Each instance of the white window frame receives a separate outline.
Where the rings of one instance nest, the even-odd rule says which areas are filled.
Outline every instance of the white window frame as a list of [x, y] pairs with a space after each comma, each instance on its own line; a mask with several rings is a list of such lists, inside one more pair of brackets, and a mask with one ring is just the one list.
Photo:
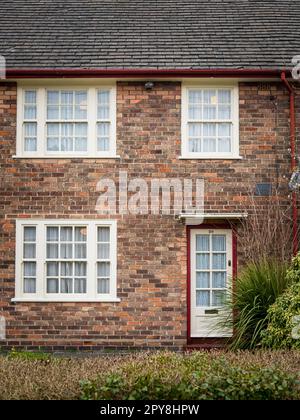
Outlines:
[[[239, 88], [237, 83], [228, 84], [209, 84], [211, 83], [203, 84], [196, 84], [182, 83], [182, 91], [181, 116], [182, 120], [181, 125], [181, 155], [178, 159], [211, 159], [209, 160], [218, 159], [241, 159], [239, 152]], [[189, 152], [188, 129], [188, 124], [190, 121], [188, 117], [189, 105], [188, 98], [189, 90], [194, 90], [196, 89], [230, 89], [232, 92], [232, 119], [231, 117], [232, 125], [232, 151], [227, 153], [211, 152], [207, 153], [203, 152]], [[219, 120], [211, 120], [210, 122], [222, 122]]]
[[[28, 220], [16, 219], [16, 249], [15, 272], [15, 298], [12, 299], [13, 302], [121, 302], [117, 297], [117, 222], [112, 220], [58, 219], [45, 220], [27, 219]], [[83, 294], [67, 294], [57, 293], [47, 294], [46, 289], [46, 230], [47, 226], [87, 226], [87, 293]], [[110, 252], [111, 271], [110, 276], [110, 294], [97, 294], [97, 227], [105, 227], [110, 226], [110, 239], [111, 243]], [[24, 227], [36, 227], [36, 293], [31, 294], [23, 292], [23, 237]]]
[[[42, 86], [38, 84], [22, 85], [18, 85], [17, 98], [17, 138], [16, 157], [25, 158], [58, 158], [62, 159], [71, 158], [119, 158], [116, 154], [116, 83], [107, 85], [83, 85], [59, 84], [55, 85], [49, 84]], [[46, 146], [47, 134], [46, 130], [47, 114], [47, 90], [87, 90], [88, 99], [87, 104], [87, 117], [86, 121], [88, 125], [87, 151], [83, 152], [51, 152], [47, 151]], [[35, 90], [37, 94], [37, 151], [24, 151], [23, 131], [24, 115], [24, 109], [25, 91]], [[97, 151], [97, 94], [98, 90], [110, 90], [110, 151]], [[74, 122], [73, 120], [61, 122]]]

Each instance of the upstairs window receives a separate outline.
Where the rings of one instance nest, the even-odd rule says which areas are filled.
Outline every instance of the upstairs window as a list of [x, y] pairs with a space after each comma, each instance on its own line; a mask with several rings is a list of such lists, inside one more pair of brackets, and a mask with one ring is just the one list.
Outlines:
[[218, 158], [239, 158], [239, 144], [238, 137], [239, 133], [238, 120], [238, 87], [183, 87], [182, 118], [182, 158], [207, 158], [211, 159]]
[[116, 100], [114, 87], [84, 88], [66, 88], [47, 87], [43, 88], [19, 88], [18, 97], [18, 127], [17, 156], [25, 157], [114, 157], [116, 153]]

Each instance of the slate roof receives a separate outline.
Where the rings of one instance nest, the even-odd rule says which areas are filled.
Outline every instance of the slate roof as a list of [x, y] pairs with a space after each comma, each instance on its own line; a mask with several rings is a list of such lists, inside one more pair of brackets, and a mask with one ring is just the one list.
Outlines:
[[180, 0], [38, 0], [1, 0], [0, 9], [0, 54], [5, 56], [8, 68], [135, 68], [184, 69], [254, 68], [279, 69], [283, 67], [291, 67], [291, 58], [300, 53], [300, 0], [265, 0]]

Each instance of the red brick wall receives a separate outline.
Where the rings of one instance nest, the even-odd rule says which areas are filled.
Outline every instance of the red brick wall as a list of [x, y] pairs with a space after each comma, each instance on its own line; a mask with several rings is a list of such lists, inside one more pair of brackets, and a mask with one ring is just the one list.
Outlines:
[[[40, 346], [51, 349], [121, 347], [165, 347], [180, 348], [186, 344], [186, 227], [172, 216], [118, 216], [118, 295], [121, 299], [121, 303], [11, 303], [14, 291], [15, 219], [23, 217], [74, 218], [96, 218], [95, 204], [97, 199], [96, 185], [101, 176], [116, 178], [120, 170], [128, 171], [129, 178], [141, 177], [149, 180], [153, 177], [206, 178], [206, 210], [225, 212], [240, 212], [248, 207], [248, 193], [257, 182], [276, 182], [280, 185], [284, 205], [289, 202], [284, 175], [289, 175], [289, 147], [288, 94], [280, 83], [274, 83], [260, 91], [258, 83], [241, 83], [240, 88], [240, 153], [245, 159], [232, 161], [210, 160], [195, 161], [180, 160], [181, 86], [179, 82], [156, 82], [153, 91], [145, 91], [143, 82], [119, 82], [117, 89], [117, 154], [121, 156], [121, 160], [81, 159], [51, 160], [14, 159], [16, 138], [16, 84], [0, 82], [0, 145], [1, 151], [0, 218], [0, 310], [7, 320], [7, 340], [2, 346], [22, 346], [28, 348]], [[278, 103], [278, 121], [274, 116], [274, 105], [270, 99], [270, 88]], [[258, 198], [257, 202], [264, 206], [264, 198]]]

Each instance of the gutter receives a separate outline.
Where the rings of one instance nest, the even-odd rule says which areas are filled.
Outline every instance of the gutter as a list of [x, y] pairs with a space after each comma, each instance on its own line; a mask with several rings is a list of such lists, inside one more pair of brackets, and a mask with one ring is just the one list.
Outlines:
[[159, 69], [155, 68], [151, 69], [125, 69], [111, 68], [107, 69], [75, 68], [24, 68], [14, 69], [6, 68], [6, 78], [9, 79], [56, 78], [143, 78], [168, 78], [172, 77], [205, 78], [214, 77], [235, 78], [239, 77], [250, 78], [275, 78], [280, 77], [281, 70], [269, 69]]
[[[295, 135], [296, 131], [295, 114], [295, 96], [296, 94], [293, 86], [287, 80], [285, 71], [282, 71], [281, 75], [281, 79], [288, 91], [290, 95], [290, 138], [291, 160], [291, 169], [293, 173], [297, 165], [296, 158], [296, 152]], [[297, 219], [298, 215], [297, 206], [297, 198], [295, 190], [292, 194], [292, 202], [293, 224], [293, 256], [297, 255], [298, 251], [298, 223]]]

